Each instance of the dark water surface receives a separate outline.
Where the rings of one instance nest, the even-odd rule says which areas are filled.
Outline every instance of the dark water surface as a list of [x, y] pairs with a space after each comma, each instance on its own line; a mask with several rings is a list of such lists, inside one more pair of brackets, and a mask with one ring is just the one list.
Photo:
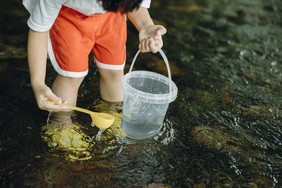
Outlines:
[[[2, 0], [0, 8], [0, 119], [0, 187], [142, 187], [154, 184], [179, 187], [280, 187], [282, 167], [282, 117], [281, 113], [282, 97], [282, 0], [276, 0], [180, 0], [176, 1], [162, 0], [153, 0], [151, 14], [156, 23], [165, 25], [168, 31], [164, 38], [165, 45], [163, 49], [170, 61], [173, 79], [178, 87], [179, 93], [175, 102], [171, 103], [165, 119], [164, 126], [159, 135], [143, 142], [127, 145], [117, 134], [111, 134], [111, 130], [104, 132], [90, 150], [92, 157], [88, 160], [71, 160], [58, 152], [54, 152], [42, 138], [42, 126], [46, 125], [48, 113], [37, 108], [29, 81], [29, 76], [26, 57], [27, 20], [28, 14], [22, 6], [20, 0]], [[88, 107], [99, 98], [98, 84], [99, 76], [95, 66], [91, 64], [91, 71], [83, 83], [79, 95], [78, 106]], [[166, 68], [158, 55], [142, 54], [136, 67], [166, 74]], [[127, 47], [128, 65], [137, 50], [138, 40], [136, 31], [130, 23]], [[99, 130], [90, 126], [90, 118], [79, 113], [76, 122], [84, 126], [84, 132], [90, 136], [95, 136]], [[55, 75], [49, 63], [48, 66], [47, 82], [50, 86]]]

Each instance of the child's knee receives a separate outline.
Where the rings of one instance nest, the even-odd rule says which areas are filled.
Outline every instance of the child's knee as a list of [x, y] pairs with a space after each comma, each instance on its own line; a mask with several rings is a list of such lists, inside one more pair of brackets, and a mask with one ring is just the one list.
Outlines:
[[122, 76], [124, 75], [124, 71], [122, 70], [113, 70], [99, 69], [99, 74], [100, 72], [101, 79], [114, 81], [118, 81], [121, 80]]
[[58, 75], [54, 83], [54, 85], [57, 85], [57, 87], [66, 88], [69, 90], [78, 90], [84, 78], [85, 77], [77, 78], [66, 77], [59, 75]]

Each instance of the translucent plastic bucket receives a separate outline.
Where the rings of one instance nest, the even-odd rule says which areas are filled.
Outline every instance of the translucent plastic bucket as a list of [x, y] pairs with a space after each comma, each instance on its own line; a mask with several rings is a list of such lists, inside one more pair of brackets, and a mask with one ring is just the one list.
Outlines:
[[169, 64], [167, 59], [165, 55], [161, 49], [159, 51], [163, 58], [167, 68], [168, 72], [168, 77], [162, 75], [154, 72], [146, 71], [132, 71], [133, 66], [140, 51], [137, 52], [134, 58], [129, 71], [126, 75], [123, 76], [121, 84], [121, 87], [124, 92], [124, 97], [122, 118], [121, 129], [126, 133], [127, 137], [134, 139], [143, 139], [148, 138], [158, 133], [162, 126], [163, 122], [169, 103], [175, 100], [177, 95], [178, 90], [175, 84], [171, 79], [171, 74]]

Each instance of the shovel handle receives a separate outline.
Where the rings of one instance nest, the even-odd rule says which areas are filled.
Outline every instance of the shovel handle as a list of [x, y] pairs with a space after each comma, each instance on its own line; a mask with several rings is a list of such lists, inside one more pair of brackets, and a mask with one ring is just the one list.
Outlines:
[[89, 114], [95, 113], [91, 111], [83, 108], [73, 106], [69, 105], [63, 103], [59, 104], [55, 102], [48, 99], [47, 98], [46, 103], [51, 104], [58, 105], [62, 105], [74, 110], [82, 112]]

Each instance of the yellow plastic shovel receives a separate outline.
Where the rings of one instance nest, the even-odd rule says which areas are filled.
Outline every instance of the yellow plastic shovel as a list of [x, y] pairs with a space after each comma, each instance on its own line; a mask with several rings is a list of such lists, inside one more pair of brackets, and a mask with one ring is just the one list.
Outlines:
[[96, 112], [91, 111], [83, 108], [71, 106], [63, 103], [62, 104], [58, 104], [50, 100], [46, 100], [46, 103], [51, 104], [63, 105], [71, 109], [85, 113], [89, 114], [90, 115], [95, 126], [96, 126], [101, 129], [106, 129], [110, 127], [113, 123], [115, 119], [114, 118], [112, 115], [106, 113]]

